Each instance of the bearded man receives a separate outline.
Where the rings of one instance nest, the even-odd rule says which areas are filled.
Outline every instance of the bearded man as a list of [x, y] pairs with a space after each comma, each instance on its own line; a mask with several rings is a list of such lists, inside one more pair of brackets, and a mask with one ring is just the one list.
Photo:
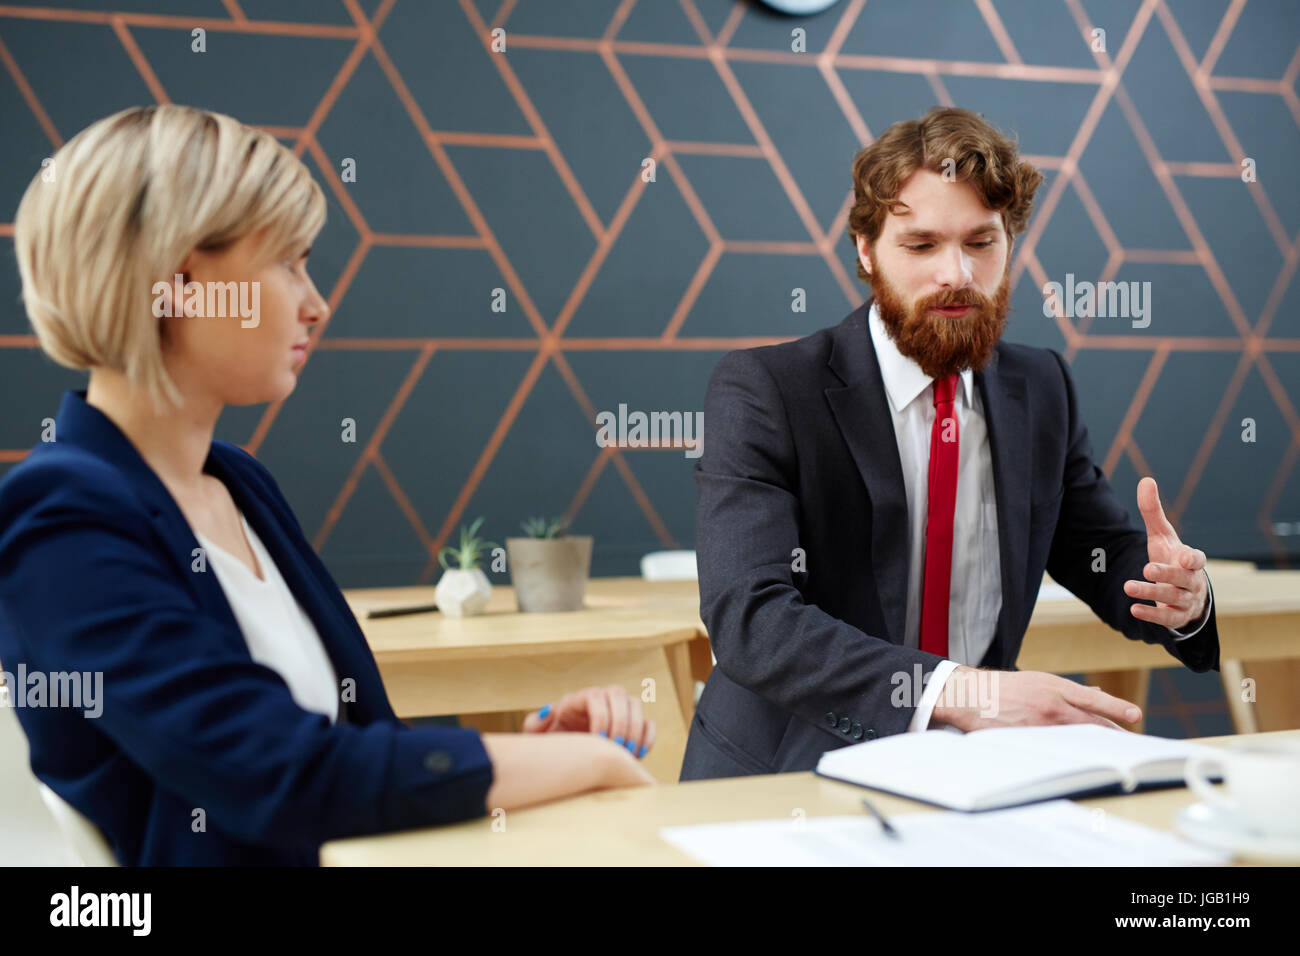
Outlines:
[[694, 471], [698, 486], [697, 543], [702, 614], [717, 659], [692, 723], [681, 779], [810, 770], [826, 750], [891, 734], [938, 729], [964, 731], [995, 726], [1096, 723], [1117, 729], [1142, 717], [1136, 704], [1055, 675], [1014, 669], [1045, 569], [1125, 638], [1160, 645], [1194, 672], [1219, 669], [1219, 645], [1204, 553], [1183, 544], [1164, 514], [1153, 478], [1142, 478], [1135, 491], [1145, 530], [1136, 527], [1095, 461], [1068, 366], [1056, 351], [1003, 342], [1014, 236], [1024, 231], [1042, 174], [1018, 157], [1015, 144], [968, 110], [935, 108], [918, 121], [898, 122], [854, 159], [849, 233], [856, 245], [859, 275], [875, 295], [836, 326], [789, 343], [728, 353], [709, 382], [704, 411], [711, 437]]

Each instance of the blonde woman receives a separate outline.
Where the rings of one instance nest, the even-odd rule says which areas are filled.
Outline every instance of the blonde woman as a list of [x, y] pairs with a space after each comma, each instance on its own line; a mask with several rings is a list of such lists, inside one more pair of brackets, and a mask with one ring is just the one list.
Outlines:
[[653, 743], [654, 725], [619, 687], [582, 690], [529, 717], [524, 735], [492, 735], [465, 729], [404, 726], [393, 713], [370, 651], [341, 593], [312, 549], [270, 473], [249, 454], [212, 436], [223, 407], [282, 400], [294, 390], [310, 329], [329, 313], [305, 266], [312, 241], [324, 222], [325, 198], [303, 165], [275, 139], [223, 115], [166, 105], [129, 109], [94, 124], [64, 145], [23, 195], [14, 232], [25, 306], [43, 349], [59, 364], [90, 371], [88, 389], [64, 394], [52, 441], [40, 445], [0, 483], [0, 660], [8, 674], [79, 675], [102, 691], [94, 713], [65, 706], [18, 707], [36, 775], [98, 826], [123, 864], [316, 864], [319, 844], [333, 838], [453, 822], [584, 791], [652, 782], [638, 760]]

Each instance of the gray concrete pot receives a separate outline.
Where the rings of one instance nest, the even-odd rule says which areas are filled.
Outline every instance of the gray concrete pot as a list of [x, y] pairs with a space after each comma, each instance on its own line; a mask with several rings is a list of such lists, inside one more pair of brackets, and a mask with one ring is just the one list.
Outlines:
[[549, 539], [527, 538], [506, 538], [508, 564], [519, 610], [525, 612], [579, 611], [583, 607], [586, 581], [589, 575], [593, 540], [589, 535]]

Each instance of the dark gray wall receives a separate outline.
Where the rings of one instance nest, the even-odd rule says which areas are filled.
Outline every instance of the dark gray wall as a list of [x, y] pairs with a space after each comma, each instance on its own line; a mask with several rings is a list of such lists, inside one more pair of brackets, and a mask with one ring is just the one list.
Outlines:
[[[1300, 8], [1288, 0], [1251, 0], [1215, 45], [1228, 0], [1169, 0], [1165, 14], [1137, 20], [1138, 0], [1081, 0], [1086, 25], [1055, 0], [993, 0], [993, 23], [965, 0], [877, 0], [797, 21], [724, 0], [639, 0], [619, 23], [616, 0], [424, 1], [342, 3], [238, 0], [241, 22], [221, 0], [83, 1], [0, 16], [0, 41], [15, 67], [0, 69], [0, 219], [7, 223], [40, 159], [97, 117], [163, 96], [270, 127], [302, 153], [330, 196], [330, 218], [310, 265], [336, 312], [284, 407], [227, 410], [218, 437], [248, 445], [271, 469], [343, 586], [431, 581], [430, 550], [478, 514], [498, 542], [528, 514], [573, 511], [576, 530], [596, 535], [595, 574], [633, 573], [643, 551], [693, 544], [693, 462], [674, 449], [602, 452], [593, 439], [595, 410], [699, 410], [709, 370], [726, 349], [796, 336], [835, 323], [862, 299], [843, 225], [850, 158], [867, 138], [942, 101], [974, 109], [1016, 136], [1047, 174], [1030, 230], [1017, 244], [1011, 339], [1063, 350], [1074, 368], [1098, 456], [1130, 507], [1139, 474], [1154, 473], [1185, 538], [1213, 555], [1294, 561], [1300, 543], [1300, 282], [1292, 281], [1300, 223], [1296, 74]], [[54, 367], [37, 349], [19, 302], [10, 225], [0, 225], [0, 446], [6, 469], [39, 439], [40, 422], [82, 377]], [[1122, 319], [1044, 319], [1040, 288], [1067, 275], [1152, 283], [1152, 323], [1143, 330]], [[505, 11], [506, 53], [488, 52], [481, 40]], [[1091, 53], [1082, 28], [1106, 30], [1106, 55]], [[207, 29], [207, 52], [190, 52], [190, 29]], [[340, 442], [342, 418], [357, 421], [358, 443]], [[653, 184], [638, 179], [646, 156], [659, 160]], [[339, 182], [340, 163], [356, 159], [357, 182]], [[1259, 183], [1242, 183], [1241, 159], [1253, 158]], [[1212, 50], [1208, 84], [1189, 78]], [[791, 52], [793, 28], [806, 30], [806, 53]], [[805, 289], [807, 311], [791, 311], [792, 289]], [[506, 289], [507, 311], [491, 311], [494, 288]], [[1117, 57], [1122, 68], [1117, 90], [1103, 83]], [[1242, 419], [1254, 419], [1257, 441], [1242, 442]], [[372, 17], [379, 44], [364, 50]]]

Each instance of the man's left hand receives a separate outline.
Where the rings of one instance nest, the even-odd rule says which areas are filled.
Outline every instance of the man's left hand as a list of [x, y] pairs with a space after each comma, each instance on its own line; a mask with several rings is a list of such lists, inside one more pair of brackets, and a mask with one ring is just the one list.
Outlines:
[[1167, 518], [1161, 504], [1155, 479], [1146, 476], [1138, 483], [1137, 494], [1138, 505], [1146, 526], [1149, 561], [1143, 572], [1146, 581], [1130, 580], [1125, 583], [1125, 591], [1130, 597], [1157, 602], [1156, 606], [1133, 604], [1130, 612], [1139, 619], [1177, 629], [1199, 620], [1205, 611], [1208, 594], [1208, 582], [1203, 570], [1207, 564], [1204, 552], [1183, 544]]

